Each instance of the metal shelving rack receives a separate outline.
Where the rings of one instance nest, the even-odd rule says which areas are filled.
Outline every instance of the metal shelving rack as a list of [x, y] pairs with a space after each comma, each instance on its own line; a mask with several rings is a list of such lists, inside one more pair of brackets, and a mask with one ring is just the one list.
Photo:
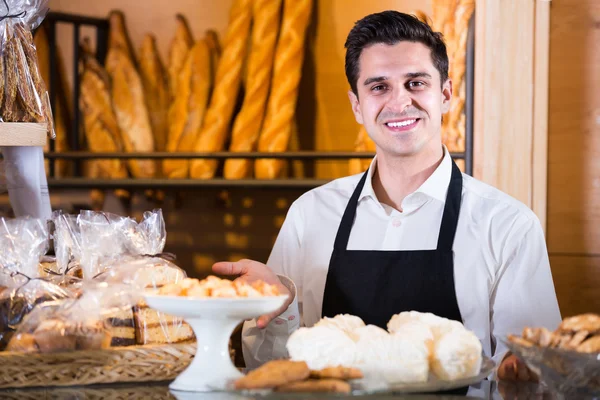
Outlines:
[[[355, 158], [372, 158], [375, 153], [307, 151], [276, 153], [237, 153], [227, 152], [205, 153], [168, 153], [164, 152], [142, 153], [95, 153], [83, 150], [81, 144], [83, 137], [80, 131], [78, 66], [79, 56], [80, 26], [95, 26], [97, 47], [96, 59], [103, 64], [107, 53], [109, 23], [107, 19], [92, 18], [69, 14], [50, 12], [46, 18], [49, 29], [50, 73], [51, 81], [49, 87], [52, 108], [56, 102], [57, 75], [56, 24], [69, 24], [73, 26], [73, 69], [74, 73], [72, 95], [74, 111], [69, 133], [69, 144], [72, 151], [58, 153], [54, 151], [54, 143], [50, 140], [50, 152], [44, 155], [50, 162], [50, 173], [48, 184], [50, 188], [63, 189], [165, 189], [185, 188], [189, 189], [208, 188], [250, 188], [273, 189], [310, 189], [328, 182], [328, 180], [309, 178], [296, 178], [268, 180], [252, 179], [231, 180], [216, 178], [208, 180], [186, 179], [139, 179], [135, 178], [121, 179], [91, 179], [82, 176], [80, 165], [81, 160], [100, 159], [210, 159], [245, 158], [249, 159], [272, 158], [287, 160], [347, 160]], [[467, 41], [466, 91], [467, 95], [465, 110], [467, 123], [464, 152], [451, 153], [453, 158], [465, 160], [465, 172], [471, 175], [473, 167], [473, 88], [474, 66], [474, 18], [472, 18]], [[56, 178], [54, 172], [54, 163], [56, 159], [74, 160], [73, 178]]]

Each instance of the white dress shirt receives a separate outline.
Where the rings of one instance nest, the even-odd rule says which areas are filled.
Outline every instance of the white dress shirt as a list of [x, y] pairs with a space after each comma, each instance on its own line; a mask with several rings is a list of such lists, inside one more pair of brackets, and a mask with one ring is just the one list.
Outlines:
[[[508, 349], [500, 340], [510, 333], [520, 334], [524, 326], [543, 327], [554, 330], [561, 321], [543, 231], [537, 217], [528, 207], [504, 193], [463, 173], [462, 199], [454, 245], [454, 279], [458, 305], [466, 328], [472, 330], [482, 342], [484, 353], [499, 363]], [[254, 368], [269, 360], [288, 356], [285, 345], [290, 334], [300, 326], [313, 326], [321, 317], [324, 289], [335, 237], [346, 206], [361, 177], [359, 174], [335, 180], [305, 193], [291, 205], [267, 264], [295, 294], [295, 299], [286, 312], [274, 320], [264, 329], [256, 329], [255, 320], [246, 321], [243, 331], [243, 352], [247, 368]], [[379, 202], [372, 186], [372, 177], [376, 167], [376, 157], [371, 164], [369, 174], [359, 198], [356, 215], [348, 243], [348, 250], [427, 250], [436, 248], [445, 201], [451, 175], [451, 157], [445, 148], [445, 156], [437, 169], [419, 188], [404, 199], [401, 206], [403, 213]]]

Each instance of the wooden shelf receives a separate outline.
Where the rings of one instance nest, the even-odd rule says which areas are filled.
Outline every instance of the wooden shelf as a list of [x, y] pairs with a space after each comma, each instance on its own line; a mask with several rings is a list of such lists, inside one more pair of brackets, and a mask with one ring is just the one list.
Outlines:
[[9, 122], [2, 122], [0, 125], [0, 146], [45, 146], [47, 139], [47, 123], [31, 123]]

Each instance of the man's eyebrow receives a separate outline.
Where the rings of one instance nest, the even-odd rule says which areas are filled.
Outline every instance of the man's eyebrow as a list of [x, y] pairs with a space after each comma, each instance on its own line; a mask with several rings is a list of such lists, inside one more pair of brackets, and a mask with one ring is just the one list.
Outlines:
[[409, 73], [405, 74], [405, 77], [408, 78], [425, 78], [432, 79], [432, 77], [429, 73], [425, 72], [412, 72], [414, 73]]
[[[432, 77], [429, 73], [425, 72], [413, 72], [409, 73], [405, 73], [404, 77], [410, 79], [419, 78], [423, 78], [432, 79]], [[384, 81], [388, 79], [386, 76], [378, 76], [374, 77], [371, 77], [366, 79], [363, 84], [364, 85], [366, 86], [372, 83]]]
[[377, 76], [379, 77], [374, 77], [368, 78], [364, 81], [363, 85], [365, 85], [365, 86], [375, 82], [381, 82], [387, 80], [387, 77], [383, 76]]

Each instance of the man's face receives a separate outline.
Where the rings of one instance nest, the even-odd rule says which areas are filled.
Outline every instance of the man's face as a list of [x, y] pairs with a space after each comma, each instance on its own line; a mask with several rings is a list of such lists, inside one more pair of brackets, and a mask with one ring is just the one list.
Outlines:
[[376, 44], [362, 50], [359, 62], [359, 75], [357, 83], [358, 97], [350, 90], [349, 96], [357, 122], [364, 125], [380, 152], [389, 156], [412, 156], [441, 146], [441, 115], [448, 111], [453, 88], [449, 79], [441, 86], [439, 73], [432, 62], [430, 49], [423, 44], [415, 42], [401, 41], [394, 45]]

